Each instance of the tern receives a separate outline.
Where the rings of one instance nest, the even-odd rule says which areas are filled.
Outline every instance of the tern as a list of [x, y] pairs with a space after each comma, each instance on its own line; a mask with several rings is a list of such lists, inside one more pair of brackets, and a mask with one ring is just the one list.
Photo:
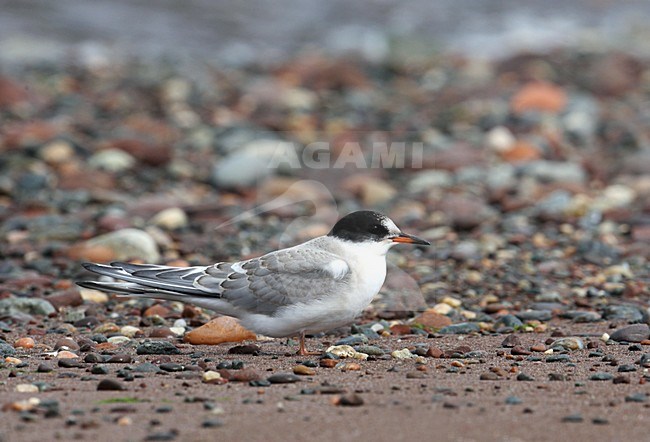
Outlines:
[[243, 326], [257, 333], [272, 337], [300, 336], [299, 355], [315, 354], [305, 349], [305, 334], [317, 333], [349, 324], [367, 307], [383, 285], [386, 275], [386, 254], [394, 246], [401, 243], [429, 246], [429, 241], [402, 232], [388, 216], [372, 211], [356, 211], [341, 218], [327, 235], [318, 237], [293, 247], [277, 250], [256, 258], [235, 262], [222, 262], [207, 266], [179, 267], [121, 262], [107, 264], [83, 263], [87, 270], [114, 279], [110, 281], [80, 281], [80, 286], [123, 295], [179, 301], [215, 311], [220, 314], [238, 318]]

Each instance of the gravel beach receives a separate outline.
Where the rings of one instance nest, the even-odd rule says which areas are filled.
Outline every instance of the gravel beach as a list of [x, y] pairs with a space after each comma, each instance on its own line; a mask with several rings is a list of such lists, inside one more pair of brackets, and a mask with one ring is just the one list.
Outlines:
[[[650, 143], [650, 58], [624, 51], [581, 47], [522, 53], [494, 60], [441, 52], [412, 59], [371, 59], [306, 51], [278, 62], [240, 66], [205, 65], [199, 75], [169, 60], [123, 60], [113, 63], [43, 62], [0, 68], [0, 441], [87, 440], [103, 441], [286, 440], [437, 440], [446, 441], [645, 440], [650, 402]], [[75, 286], [75, 281], [93, 278], [80, 263], [126, 260], [184, 266], [253, 257], [327, 233], [338, 217], [358, 209], [381, 210], [405, 230], [432, 241], [432, 248], [396, 248], [389, 253], [388, 280], [356, 324], [308, 338], [308, 346], [321, 356], [296, 357], [297, 341], [260, 337], [239, 342], [239, 330], [225, 344], [196, 345], [213, 312], [174, 302], [124, 298]], [[204, 332], [211, 338], [233, 330], [226, 320], [225, 330]]]

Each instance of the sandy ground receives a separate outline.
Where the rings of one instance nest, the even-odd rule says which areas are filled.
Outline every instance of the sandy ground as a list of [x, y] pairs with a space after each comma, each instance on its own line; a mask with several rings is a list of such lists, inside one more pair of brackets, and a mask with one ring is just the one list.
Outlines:
[[[97, 391], [98, 382], [105, 378], [117, 379], [115, 373], [126, 364], [108, 364], [109, 375], [92, 375], [87, 372], [93, 364], [83, 364], [82, 368], [56, 368], [52, 373], [35, 373], [35, 368], [44, 357], [33, 351], [22, 359], [30, 365], [20, 370], [2, 370], [1, 394], [3, 405], [37, 396], [41, 401], [58, 400], [60, 416], [48, 418], [37, 412], [28, 423], [15, 411], [0, 412], [1, 441], [82, 440], [108, 441], [167, 440], [249, 440], [253, 441], [284, 440], [371, 440], [380, 441], [413, 440], [509, 441], [580, 440], [642, 440], [646, 437], [650, 387], [643, 381], [644, 369], [635, 364], [636, 371], [622, 374], [629, 378], [630, 384], [588, 380], [596, 372], [607, 372], [617, 377], [620, 365], [634, 364], [643, 352], [629, 350], [629, 345], [601, 346], [603, 353], [614, 357], [617, 365], [602, 361], [603, 357], [589, 357], [590, 349], [570, 353], [571, 363], [547, 363], [543, 354], [541, 362], [515, 361], [501, 345], [505, 335], [429, 338], [414, 336], [383, 338], [375, 344], [394, 350], [425, 343], [447, 351], [463, 344], [486, 353], [479, 359], [426, 359], [426, 371], [418, 371], [414, 360], [398, 361], [394, 359], [359, 361], [360, 371], [318, 367], [314, 376], [302, 376], [297, 383], [254, 387], [243, 381], [214, 385], [202, 383], [200, 376], [182, 379], [187, 373], [145, 374], [131, 382], [122, 382], [124, 391]], [[173, 362], [192, 364], [188, 354], [202, 350], [210, 368], [220, 362], [237, 359], [264, 376], [291, 371], [297, 363], [307, 360], [318, 362], [319, 356], [299, 357], [290, 354], [284, 341], [259, 343], [263, 351], [261, 355], [228, 355], [227, 351], [232, 345], [183, 347], [183, 355], [170, 356]], [[36, 381], [49, 383], [51, 390], [40, 393], [16, 393], [16, 385]], [[563, 328], [573, 333], [595, 336], [605, 331], [603, 324], [573, 328]], [[364, 399], [361, 406], [334, 405], [341, 394], [354, 394]], [[523, 347], [543, 342], [550, 334], [521, 334]], [[304, 394], [306, 389], [322, 389], [324, 385], [340, 394]], [[501, 368], [499, 380], [480, 380], [480, 375]], [[138, 355], [131, 349], [134, 359], [132, 366], [159, 357]], [[645, 393], [646, 402], [629, 402], [626, 397]], [[565, 374], [565, 381], [548, 381], [548, 373]], [[517, 381], [519, 371], [532, 376], [534, 381]], [[580, 414], [582, 422], [565, 422], [565, 417]], [[458, 373], [448, 373], [447, 369], [461, 362]], [[212, 422], [215, 427], [205, 428], [205, 421]]]

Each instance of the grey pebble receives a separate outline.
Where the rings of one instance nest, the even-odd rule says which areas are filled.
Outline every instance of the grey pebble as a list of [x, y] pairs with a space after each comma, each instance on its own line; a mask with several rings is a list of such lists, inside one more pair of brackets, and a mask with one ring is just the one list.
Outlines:
[[156, 341], [149, 341], [145, 342], [137, 347], [136, 352], [139, 355], [150, 355], [155, 354], [172, 355], [181, 353], [179, 349], [171, 342], [162, 340], [158, 340]]
[[480, 331], [480, 328], [478, 324], [469, 322], [462, 323], [454, 324], [444, 327], [437, 332], [440, 334], [467, 334]]
[[268, 377], [266, 380], [272, 384], [277, 384], [294, 383], [300, 381], [300, 377], [294, 374], [290, 373], [278, 373]]
[[604, 381], [611, 380], [615, 377], [612, 374], [604, 372], [598, 372], [591, 375], [589, 379], [593, 381]]

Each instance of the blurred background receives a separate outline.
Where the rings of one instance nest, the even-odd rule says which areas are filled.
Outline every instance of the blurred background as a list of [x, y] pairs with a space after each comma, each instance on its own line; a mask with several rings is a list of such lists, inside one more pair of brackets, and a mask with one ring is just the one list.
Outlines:
[[76, 0], [49, 1], [45, 0], [2, 0], [0, 4], [0, 61], [9, 62], [60, 59], [65, 56], [76, 55], [87, 61], [98, 62], [117, 55], [153, 58], [165, 55], [187, 60], [199, 58], [209, 62], [240, 64], [276, 61], [311, 47], [333, 54], [356, 50], [371, 60], [380, 61], [388, 58], [421, 56], [442, 50], [450, 50], [474, 56], [503, 57], [522, 50], [543, 50], [560, 46], [581, 45], [602, 49], [621, 48], [648, 53], [650, 4], [643, 0], [616, 1], [612, 0], [538, 1], [471, 0], [407, 1], [385, 0], [343, 1], [293, 0], [259, 1], [161, 0], [153, 3], [145, 0], [118, 0], [107, 2]]

